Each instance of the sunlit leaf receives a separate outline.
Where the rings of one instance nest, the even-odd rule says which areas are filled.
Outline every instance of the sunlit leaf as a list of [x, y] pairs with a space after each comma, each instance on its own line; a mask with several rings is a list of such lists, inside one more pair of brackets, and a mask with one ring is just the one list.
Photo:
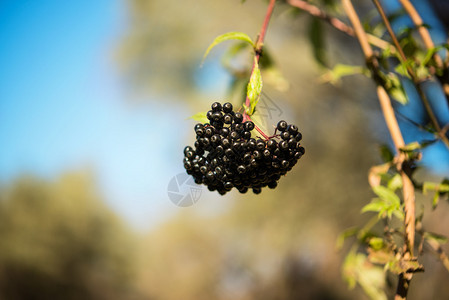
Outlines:
[[438, 205], [440, 197], [439, 193], [437, 192], [436, 191], [432, 199], [432, 209], [435, 209]]
[[407, 66], [409, 65], [409, 62], [404, 62], [397, 65], [394, 70], [399, 74], [405, 77], [411, 78], [407, 70]]
[[189, 118], [197, 121], [203, 123], [208, 123], [209, 121], [206, 116], [206, 112], [200, 112], [190, 117]]
[[387, 183], [388, 189], [394, 191], [400, 188], [402, 188], [402, 178], [399, 174], [395, 174]]
[[381, 212], [384, 208], [385, 206], [383, 202], [378, 199], [374, 199], [376, 200], [373, 200], [362, 208], [361, 212], [363, 213], [366, 212]]
[[374, 212], [378, 212], [378, 218], [385, 217], [391, 218], [393, 214], [400, 219], [404, 218], [401, 208], [400, 200], [398, 196], [393, 191], [386, 187], [379, 185], [381, 186], [376, 186], [371, 189], [380, 197], [378, 198], [374, 198], [369, 204], [365, 205], [362, 209], [362, 213], [370, 211]]
[[416, 261], [412, 260], [398, 259], [393, 259], [387, 264], [386, 268], [393, 273], [398, 275], [403, 273], [410, 272], [414, 272], [419, 270], [423, 270], [421, 265]]
[[436, 241], [439, 244], [444, 244], [448, 242], [448, 238], [445, 236], [438, 234], [429, 232], [425, 232], [424, 234], [424, 238], [427, 239]]
[[336, 64], [334, 68], [330, 70], [321, 76], [320, 79], [321, 82], [328, 82], [335, 85], [340, 83], [342, 77], [358, 74], [364, 74], [369, 76], [369, 72], [368, 71], [365, 67], [354, 65]]
[[373, 188], [374, 193], [380, 197], [383, 200], [389, 204], [396, 205], [400, 205], [400, 200], [398, 196], [391, 190], [383, 186], [378, 186]]
[[379, 250], [385, 247], [385, 244], [382, 238], [378, 237], [374, 237], [370, 239], [369, 242], [370, 247], [374, 250]]
[[250, 78], [247, 88], [247, 97], [249, 98], [250, 102], [250, 106], [248, 114], [252, 115], [259, 100], [262, 89], [263, 84], [261, 75], [258, 63], [256, 58], [254, 58], [254, 64], [253, 71]]
[[367, 295], [372, 299], [382, 300], [386, 300], [387, 298], [384, 291], [385, 285], [385, 276], [382, 268], [369, 262], [366, 255], [352, 251], [345, 258], [342, 269], [343, 271], [343, 276], [350, 288], [354, 288], [356, 284], [359, 284]]
[[225, 41], [232, 40], [240, 40], [244, 41], [248, 43], [252, 46], [254, 47], [254, 43], [250, 37], [246, 34], [241, 32], [229, 32], [216, 37], [214, 40], [209, 46], [206, 51], [203, 57], [202, 61], [203, 63], [205, 59], [208, 55], [211, 50], [217, 45]]
[[421, 146], [419, 142], [413, 142], [411, 143], [410, 143], [399, 149], [402, 151], [405, 152], [411, 152], [417, 150], [421, 148]]
[[[400, 79], [399, 79], [398, 75], [392, 72], [387, 73], [389, 74], [385, 74], [384, 73], [383, 78], [385, 81], [384, 85], [387, 91], [395, 100], [404, 105], [408, 103], [408, 99], [407, 94], [406, 94]], [[401, 72], [397, 72], [399, 73], [403, 75]]]
[[441, 49], [443, 48], [440, 45], [439, 47], [435, 47], [428, 49], [425, 56], [421, 62], [421, 64], [425, 66], [426, 65], [431, 61], [435, 53]]
[[433, 182], [424, 182], [423, 184], [422, 191], [423, 189], [423, 194], [425, 194], [430, 190], [437, 190], [437, 188], [438, 184]]
[[423, 193], [424, 194], [426, 194], [429, 190], [435, 191], [434, 195], [432, 199], [432, 207], [434, 210], [437, 206], [442, 195], [449, 193], [449, 183], [447, 183], [447, 180], [442, 180], [444, 181], [440, 183], [428, 182], [424, 182], [422, 187]]
[[407, 96], [403, 88], [399, 87], [392, 87], [388, 92], [394, 99], [395, 100], [402, 104], [407, 104], [408, 100]]

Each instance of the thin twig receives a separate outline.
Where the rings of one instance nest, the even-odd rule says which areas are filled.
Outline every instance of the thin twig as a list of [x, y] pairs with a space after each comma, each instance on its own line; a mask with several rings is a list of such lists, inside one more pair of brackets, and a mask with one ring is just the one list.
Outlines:
[[449, 259], [448, 257], [442, 248], [440, 244], [436, 241], [429, 239], [426, 240], [426, 241], [429, 246], [437, 253], [439, 258], [442, 262], [447, 271], [449, 272]]
[[[434, 48], [435, 46], [428, 30], [424, 25], [423, 21], [419, 14], [413, 5], [409, 0], [399, 0], [399, 1], [414, 23], [418, 30], [418, 32], [422, 39], [426, 48], [429, 50]], [[435, 52], [434, 58], [438, 68], [443, 69], [443, 62], [440, 56]]]
[[[255, 47], [254, 52], [255, 50], [255, 61], [252, 68], [250, 76], [250, 79], [255, 69], [256, 64], [260, 63], [259, 62], [262, 51], [264, 40], [270, 19], [273, 12], [276, 0], [270, 0], [262, 27], [261, 28]], [[268, 137], [260, 128], [256, 127], [256, 129], [263, 137], [267, 139]], [[250, 107], [250, 100], [248, 96], [247, 96], [245, 101], [246, 107]], [[244, 111], [243, 116], [244, 116], [244, 120], [251, 120], [249, 116], [247, 115], [246, 111]]]
[[[288, 4], [295, 7], [300, 9], [315, 17], [320, 19], [326, 22], [336, 29], [348, 35], [348, 36], [355, 37], [354, 29], [339, 19], [330, 15], [318, 7], [305, 1], [301, 0], [287, 0]], [[395, 48], [391, 44], [386, 41], [381, 39], [374, 35], [367, 33], [368, 42], [372, 45], [377, 47], [381, 49], [389, 49], [391, 53], [395, 53]]]
[[[407, 71], [411, 78], [414, 84], [433, 126], [435, 127], [436, 132], [438, 136], [449, 149], [449, 140], [442, 131], [437, 119], [427, 98], [421, 86], [421, 82], [411, 67], [407, 64]], [[373, 4], [374, 3], [390, 35], [403, 63], [407, 62], [407, 58], [396, 36], [386, 15], [379, 1], [380, 0], [373, 0]]]
[[[413, 253], [415, 230], [415, 197], [413, 184], [410, 178], [402, 166], [405, 158], [404, 154], [400, 150], [404, 145], [404, 141], [389, 97], [384, 87], [377, 81], [377, 92], [379, 100], [386, 123], [396, 148], [399, 162], [398, 167], [398, 171], [401, 175], [403, 183], [403, 193], [405, 217], [405, 242], [406, 248], [402, 258], [406, 259], [412, 259]], [[342, 0], [343, 7], [354, 29], [360, 44], [366, 60], [373, 72], [378, 72], [378, 67], [377, 62], [373, 56], [373, 52], [367, 40], [366, 34], [363, 28], [359, 18], [350, 0]], [[399, 277], [395, 299], [405, 299], [407, 294], [409, 285], [413, 275], [412, 273], [402, 273]]]
[[[380, 0], [373, 0], [374, 3], [386, 27], [387, 31], [388, 31], [397, 50], [403, 63], [407, 62], [407, 58], [401, 46], [400, 45], [398, 40], [385, 13], [379, 1]], [[412, 69], [408, 64], [407, 66], [407, 70], [411, 77], [416, 77]]]
[[[423, 21], [419, 14], [413, 5], [409, 0], [399, 0], [403, 7], [410, 17], [412, 21], [416, 26], [425, 46], [428, 50], [433, 49], [435, 46], [428, 30], [424, 25], [423, 27]], [[442, 59], [436, 51], [433, 56], [437, 67], [441, 70], [448, 67], [447, 60], [445, 64]], [[441, 83], [443, 87], [443, 92], [446, 94], [446, 98], [449, 102], [449, 84], [447, 81], [447, 79], [442, 76], [437, 76]]]
[[[267, 29], [269, 21], [271, 17], [273, 11], [276, 0], [270, 0], [269, 6], [268, 6], [264, 21], [258, 37], [257, 41], [255, 45], [255, 55], [256, 61], [253, 65], [250, 75], [250, 79], [255, 69], [255, 63], [259, 63], [260, 58]], [[247, 107], [250, 107], [250, 100], [248, 96], [246, 98], [246, 103], [245, 103]], [[243, 114], [246, 115], [246, 112]]]

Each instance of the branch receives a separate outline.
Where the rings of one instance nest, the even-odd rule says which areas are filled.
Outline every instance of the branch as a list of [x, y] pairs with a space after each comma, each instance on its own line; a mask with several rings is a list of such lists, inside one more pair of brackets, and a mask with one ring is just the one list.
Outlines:
[[[418, 32], [421, 37], [423, 41], [425, 46], [428, 50], [434, 48], [435, 46], [428, 30], [424, 25], [423, 27], [423, 21], [415, 8], [412, 3], [408, 0], [399, 0], [402, 5], [406, 11], [417, 28]], [[441, 83], [443, 87], [443, 91], [449, 104], [449, 84], [447, 79], [442, 76], [437, 76]], [[442, 59], [437, 52], [433, 55], [437, 67], [441, 70], [447, 68], [447, 64], [444, 64]]]
[[[414, 23], [418, 30], [418, 32], [422, 39], [426, 48], [429, 50], [434, 48], [435, 46], [428, 30], [424, 25], [423, 21], [415, 8], [409, 0], [399, 0], [399, 1]], [[443, 62], [440, 56], [435, 52], [434, 58], [438, 68], [443, 69]]]
[[429, 239], [428, 238], [427, 243], [437, 254], [438, 254], [439, 258], [442, 262], [447, 271], [449, 272], [449, 259], [439, 243], [433, 240]]
[[[419, 79], [411, 67], [407, 63], [407, 71], [411, 78], [416, 88], [422, 102], [431, 121], [431, 122], [435, 129], [439, 138], [443, 141], [445, 145], [449, 148], [449, 140], [441, 129], [441, 128], [435, 115], [424, 92], [421, 87]], [[386, 15], [379, 1], [380, 0], [373, 0], [374, 3], [390, 35], [403, 63], [407, 62], [407, 58], [396, 36]], [[418, 19], [422, 21], [417, 14]], [[432, 46], [433, 48], [433, 43], [430, 39]], [[423, 26], [418, 28], [424, 28]], [[428, 33], [427, 28], [426, 31]]]
[[[262, 54], [263, 43], [270, 19], [273, 12], [274, 6], [276, 2], [276, 0], [270, 0], [270, 2], [268, 5], [267, 11], [265, 15], [265, 18], [263, 22], [262, 27], [260, 30], [259, 37], [257, 38], [256, 47], [255, 45], [254, 50], [256, 53], [256, 61], [253, 65], [252, 69], [251, 70], [250, 79], [253, 74], [256, 64], [257, 63], [259, 63], [261, 52]], [[246, 98], [245, 103], [247, 107], [251, 106], [250, 100], [248, 96], [246, 96]], [[242, 116], [246, 119], [248, 116], [245, 111]], [[265, 134], [260, 130], [259, 132], [263, 135]]]
[[[348, 36], [355, 37], [355, 33], [353, 28], [349, 26], [337, 18], [329, 15], [318, 7], [307, 2], [302, 0], [288, 0], [287, 2], [291, 5], [304, 11], [313, 16], [322, 20], [326, 22], [336, 29], [348, 35]], [[395, 48], [391, 46], [391, 44], [379, 38], [374, 35], [367, 33], [368, 42], [373, 45], [381, 49], [390, 49], [390, 53], [395, 53]]]
[[[377, 92], [379, 100], [386, 123], [397, 151], [398, 159], [398, 171], [401, 175], [403, 182], [403, 193], [405, 217], [405, 246], [405, 252], [402, 257], [405, 259], [411, 259], [413, 256], [413, 252], [415, 232], [415, 197], [413, 184], [409, 176], [403, 168], [403, 163], [405, 159], [404, 155], [400, 150], [404, 145], [404, 141], [389, 97], [384, 87], [377, 81]], [[349, 19], [352, 24], [368, 65], [374, 74], [378, 71], [378, 65], [368, 41], [367, 37], [359, 18], [350, 0], [342, 0], [343, 7]], [[405, 299], [408, 291], [409, 285], [413, 275], [412, 273], [400, 273], [395, 299]]]

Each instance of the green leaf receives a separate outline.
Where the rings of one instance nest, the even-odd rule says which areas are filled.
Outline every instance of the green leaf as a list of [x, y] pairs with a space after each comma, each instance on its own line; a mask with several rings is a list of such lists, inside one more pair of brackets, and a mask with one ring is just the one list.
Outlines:
[[400, 188], [402, 188], [402, 179], [400, 175], [398, 174], [396, 174], [389, 180], [387, 185], [390, 190], [394, 191]]
[[398, 259], [396, 258], [392, 260], [385, 267], [393, 273], [398, 275], [403, 273], [410, 272], [415, 272], [421, 270], [422, 272], [423, 268], [422, 265], [419, 264], [418, 261], [412, 260]]
[[443, 181], [439, 186], [438, 191], [441, 193], [448, 193], [449, 191], [449, 182], [448, 184], [447, 180], [443, 180]]
[[393, 69], [397, 72], [397, 73], [405, 77], [410, 78], [410, 75], [408, 73], [407, 68], [410, 63], [408, 62], [403, 62], [399, 64]]
[[423, 194], [425, 194], [430, 190], [435, 190], [433, 191], [437, 190], [437, 188], [438, 184], [433, 182], [424, 182], [423, 184], [422, 191], [423, 189]]
[[438, 184], [439, 183], [429, 182], [424, 182], [423, 185], [423, 193], [425, 194], [427, 191], [432, 190], [437, 191], [440, 193], [445, 193], [449, 192], [449, 184], [447, 183], [443, 180], [443, 182]]
[[358, 74], [364, 74], [369, 75], [368, 71], [365, 67], [354, 65], [337, 64], [335, 67], [324, 74], [320, 77], [320, 81], [324, 82], [328, 82], [334, 85], [338, 84], [341, 82], [341, 78], [345, 76], [353, 75]]
[[435, 241], [440, 244], [444, 244], [448, 242], [448, 238], [445, 236], [438, 234], [429, 232], [425, 232], [424, 234], [424, 238], [426, 239], [430, 239]]
[[[385, 87], [387, 91], [395, 100], [404, 105], [408, 103], [408, 99], [400, 79], [399, 78], [395, 73], [391, 72], [390, 72], [382, 77], [385, 81]], [[401, 71], [397, 72], [401, 74]]]
[[400, 204], [400, 200], [398, 196], [391, 190], [383, 186], [377, 186], [373, 188], [374, 193], [377, 195], [388, 204], [397, 205], [399, 206]]
[[407, 96], [403, 88], [395, 87], [394, 87], [389, 90], [390, 95], [398, 102], [405, 105], [406, 103], [407, 105], [408, 100]]
[[434, 47], [430, 49], [428, 49], [426, 54], [421, 63], [421, 64], [425, 66], [426, 65], [431, 61], [435, 53], [443, 48], [442, 46], [437, 46], [439, 47]]
[[224, 34], [223, 34], [215, 38], [213, 42], [210, 44], [205, 53], [202, 60], [202, 64], [209, 53], [215, 46], [225, 41], [232, 40], [240, 40], [244, 41], [248, 43], [253, 47], [254, 47], [254, 43], [250, 37], [246, 34], [241, 32], [229, 32]]
[[371, 211], [372, 212], [380, 212], [384, 209], [385, 205], [384, 204], [380, 199], [376, 198], [369, 203], [363, 207], [361, 211], [362, 213]]
[[403, 152], [413, 152], [413, 151], [421, 149], [421, 147], [420, 143], [415, 141], [415, 142], [410, 143], [399, 149]]
[[384, 145], [381, 145], [379, 148], [380, 154], [384, 162], [389, 162], [393, 161], [394, 157], [394, 155], [393, 153], [388, 146]]
[[437, 206], [439, 202], [440, 196], [438, 192], [435, 192], [435, 193], [432, 200], [432, 209], [435, 209]]
[[320, 65], [325, 66], [327, 65], [325, 54], [325, 44], [324, 39], [322, 21], [314, 17], [313, 16], [310, 20], [308, 28], [308, 34], [310, 42], [312, 46], [313, 55], [315, 59]]
[[248, 115], [252, 115], [259, 100], [262, 89], [263, 84], [261, 75], [258, 63], [256, 58], [254, 58], [254, 64], [253, 71], [250, 78], [247, 88], [247, 97], [249, 98], [250, 102], [250, 107]]
[[359, 231], [358, 227], [352, 227], [347, 229], [346, 229], [338, 235], [336, 242], [336, 247], [338, 250], [342, 248], [344, 244], [345, 241], [348, 237], [355, 236]]
[[369, 244], [372, 249], [376, 251], [381, 249], [385, 247], [385, 244], [382, 238], [378, 237], [374, 237], [369, 240]]
[[375, 194], [379, 196], [379, 198], [374, 198], [369, 204], [365, 205], [362, 209], [362, 213], [370, 211], [374, 212], [378, 212], [378, 216], [379, 218], [387, 216], [389, 219], [393, 214], [400, 219], [404, 218], [403, 217], [403, 213], [401, 209], [400, 199], [394, 192], [386, 187], [382, 186], [375, 186], [372, 188]]
[[443, 194], [449, 193], [449, 185], [447, 182], [447, 180], [443, 180], [443, 182], [439, 184], [438, 183], [430, 182], [425, 182], [424, 181], [422, 189], [424, 195], [425, 194], [430, 190], [435, 191], [432, 201], [432, 208], [434, 209], [438, 206], [439, 201]]
[[202, 123], [208, 123], [209, 121], [206, 116], [206, 112], [200, 112], [196, 114], [189, 117], [191, 119], [198, 121]]
[[356, 253], [355, 251], [351, 251], [346, 257], [342, 267], [343, 277], [349, 285], [349, 288], [354, 288], [356, 284], [359, 284], [367, 295], [372, 299], [381, 300], [387, 299], [384, 291], [385, 285], [385, 275], [382, 268], [373, 264], [368, 261], [367, 256], [361, 253]]

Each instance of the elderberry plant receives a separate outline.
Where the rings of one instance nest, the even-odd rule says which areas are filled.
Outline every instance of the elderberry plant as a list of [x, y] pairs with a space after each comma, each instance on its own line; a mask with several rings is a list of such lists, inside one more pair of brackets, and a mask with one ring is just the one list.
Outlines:
[[242, 122], [244, 118], [241, 113], [233, 111], [233, 105], [228, 102], [222, 105], [215, 101], [206, 115], [209, 122], [196, 124], [194, 128], [196, 135], [195, 147], [187, 146], [184, 150], [184, 166], [188, 174], [193, 176], [196, 183], [206, 185], [210, 191], [216, 191], [223, 196], [234, 187], [241, 193], [246, 193], [250, 188], [256, 194], [260, 193], [263, 187], [275, 188], [279, 179], [291, 169], [306, 151], [301, 145], [302, 134], [298, 131], [298, 127], [283, 120], [278, 122], [274, 135], [266, 139], [260, 137], [256, 139], [257, 135], [253, 131], [256, 125], [251, 121]]
[[205, 114], [200, 113], [192, 117], [197, 120], [208, 120], [205, 122], [196, 124], [194, 128], [196, 136], [194, 147], [188, 146], [184, 148], [184, 167], [189, 175], [192, 175], [196, 183], [206, 185], [210, 191], [216, 191], [223, 196], [234, 187], [241, 193], [246, 193], [250, 188], [256, 194], [260, 193], [263, 187], [275, 188], [280, 178], [292, 169], [305, 152], [304, 148], [300, 143], [302, 136], [296, 125], [290, 124], [283, 120], [279, 121], [272, 136], [264, 132], [252, 121], [251, 117], [256, 110], [263, 86], [259, 65], [265, 33], [276, 1], [270, 1], [265, 19], [257, 41], [253, 42], [249, 36], [240, 32], [232, 32], [221, 35], [214, 40], [206, 51], [203, 60], [215, 45], [228, 40], [239, 40], [251, 45], [253, 52], [253, 65], [246, 91], [246, 98], [243, 104], [243, 112], [234, 111], [231, 103], [227, 102], [222, 105], [218, 102], [213, 103], [210, 110]]

